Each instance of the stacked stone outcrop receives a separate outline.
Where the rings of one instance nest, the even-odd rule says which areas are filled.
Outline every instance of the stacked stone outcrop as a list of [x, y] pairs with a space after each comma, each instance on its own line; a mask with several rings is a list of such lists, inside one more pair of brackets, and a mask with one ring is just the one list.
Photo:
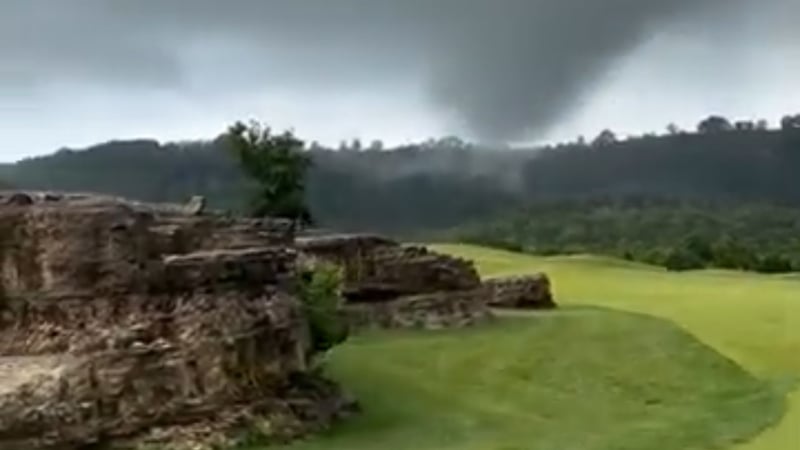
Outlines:
[[552, 309], [556, 307], [552, 292], [550, 280], [546, 274], [541, 273], [536, 275], [489, 279], [484, 282], [487, 289], [488, 299], [490, 306], [497, 308], [522, 309]]
[[471, 262], [430, 251], [424, 247], [404, 246], [394, 241], [379, 236], [365, 235], [328, 235], [301, 238], [296, 241], [301, 252], [339, 265], [344, 268], [345, 278], [344, 295], [346, 299], [345, 308], [353, 324], [362, 327], [405, 327], [434, 328], [467, 326], [491, 318], [487, 303], [487, 292]]
[[344, 269], [344, 310], [351, 323], [360, 327], [462, 327], [490, 319], [490, 306], [545, 307], [553, 303], [546, 277], [482, 282], [471, 262], [372, 235], [321, 235], [295, 238], [290, 222], [271, 219], [246, 219], [205, 211], [205, 202], [199, 196], [186, 205], [150, 205], [112, 197], [83, 194], [0, 192], [0, 450], [68, 450], [100, 447], [129, 448], [149, 444], [193, 449], [234, 442], [239, 432], [257, 432], [270, 439], [287, 439], [318, 430], [353, 411], [354, 405], [335, 384], [322, 378], [313, 367], [313, 345], [305, 309], [295, 294], [298, 271], [307, 258], [328, 261]]
[[257, 428], [267, 437], [284, 438], [323, 428], [351, 406], [336, 386], [312, 372], [309, 328], [299, 301], [292, 295], [297, 255], [288, 223], [237, 219], [204, 213], [196, 203], [189, 209], [151, 206], [98, 196], [17, 193], [0, 195], [0, 448], [5, 450], [70, 449], [105, 444], [123, 446], [144, 443], [209, 444], [231, 439], [241, 430]]

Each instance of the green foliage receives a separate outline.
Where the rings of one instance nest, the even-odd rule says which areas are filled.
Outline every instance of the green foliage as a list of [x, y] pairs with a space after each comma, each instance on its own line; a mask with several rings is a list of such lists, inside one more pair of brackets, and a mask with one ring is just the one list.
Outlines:
[[664, 265], [668, 270], [675, 271], [684, 271], [701, 269], [706, 267], [707, 262], [704, 260], [697, 254], [686, 248], [680, 248], [680, 247], [670, 251], [667, 256]]
[[718, 116], [711, 116], [706, 119], [702, 121], [698, 124], [698, 132], [703, 133], [721, 133], [733, 131], [734, 127], [732, 123], [726, 118]]
[[252, 201], [252, 213], [259, 217], [270, 216], [290, 219], [300, 225], [311, 224], [311, 215], [306, 203], [306, 174], [311, 164], [310, 156], [303, 151], [304, 143], [288, 131], [281, 134], [273, 134], [270, 128], [253, 121], [249, 125], [239, 122], [229, 128], [226, 141], [245, 174], [257, 183], [257, 188]]
[[688, 238], [680, 245], [669, 250], [661, 265], [672, 271], [683, 271], [703, 269], [715, 263], [715, 257], [712, 246], [706, 239], [699, 235], [693, 235]]
[[700, 265], [703, 266], [711, 262], [714, 257], [711, 244], [701, 235], [691, 235], [686, 241], [684, 245], [686, 252], [694, 256], [698, 260]]
[[[450, 139], [436, 140], [391, 149], [336, 152], [317, 146], [304, 154], [313, 158], [305, 188], [305, 201], [320, 226], [345, 230], [368, 230], [423, 238], [429, 230], [443, 230], [474, 220], [480, 220], [526, 206], [529, 202], [578, 198], [590, 195], [687, 198], [750, 203], [773, 203], [800, 206], [800, 185], [796, 181], [800, 158], [800, 128], [786, 126], [785, 130], [734, 130], [701, 134], [682, 132], [656, 137], [629, 138], [598, 147], [573, 142], [537, 149], [495, 151]], [[244, 210], [248, 192], [263, 200], [257, 180], [242, 172], [240, 161], [223, 137], [214, 141], [162, 144], [152, 141], [111, 142], [82, 151], [64, 150], [50, 156], [22, 161], [14, 165], [0, 166], [0, 177], [21, 188], [88, 191], [109, 193], [150, 201], [184, 201], [194, 195], [204, 195], [212, 208]], [[296, 195], [287, 205], [277, 208], [292, 216], [303, 215]], [[265, 204], [251, 209], [270, 209]], [[270, 134], [267, 143], [278, 137]]]
[[775, 254], [762, 257], [758, 262], [755, 270], [762, 273], [775, 274], [792, 272], [795, 268], [792, 261], [787, 257], [780, 255], [773, 255]]
[[299, 296], [303, 304], [310, 328], [314, 352], [324, 352], [345, 341], [349, 330], [340, 310], [342, 301], [341, 292], [343, 281], [342, 269], [332, 263], [314, 262], [301, 271], [298, 284]]
[[728, 236], [723, 236], [715, 241], [712, 247], [712, 252], [714, 256], [714, 265], [720, 268], [736, 270], [752, 270], [756, 267], [758, 260], [754, 251], [746, 246], [740, 241]]
[[540, 255], [587, 253], [603, 254], [665, 267], [678, 271], [712, 267], [773, 273], [800, 270], [800, 209], [752, 204], [690, 201], [651, 198], [605, 199], [593, 199], [538, 202], [521, 211], [457, 228], [448, 236], [453, 240], [511, 250], [521, 249]]

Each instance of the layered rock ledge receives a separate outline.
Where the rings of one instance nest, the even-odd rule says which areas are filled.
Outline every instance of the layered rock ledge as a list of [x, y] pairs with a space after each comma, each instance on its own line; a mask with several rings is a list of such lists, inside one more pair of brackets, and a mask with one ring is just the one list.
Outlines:
[[472, 262], [371, 235], [316, 235], [296, 238], [289, 222], [271, 219], [247, 219], [205, 211], [203, 198], [195, 198], [186, 205], [152, 205], [106, 196], [83, 194], [0, 192], [0, 450], [81, 450], [89, 448], [137, 448], [149, 444], [196, 450], [235, 443], [240, 434], [255, 432], [264, 439], [283, 440], [318, 431], [355, 411], [355, 403], [316, 371], [308, 317], [296, 285], [309, 259], [331, 262], [343, 269], [343, 310], [350, 324], [360, 328], [437, 328], [470, 326], [492, 318], [490, 307], [553, 307], [548, 279], [540, 277], [482, 282]]
[[467, 326], [486, 321], [492, 317], [488, 305], [489, 293], [483, 284], [472, 262], [429, 251], [425, 247], [404, 246], [394, 241], [378, 236], [368, 235], [325, 235], [297, 239], [297, 247], [302, 253], [337, 264], [344, 269], [344, 294], [346, 301], [344, 308], [352, 324], [359, 328], [419, 328], [432, 329]]
[[238, 219], [174, 207], [158, 207], [99, 196], [15, 193], [0, 196], [0, 448], [5, 450], [80, 449], [93, 445], [135, 446], [142, 443], [173, 444], [189, 447], [233, 441], [238, 432], [257, 427], [267, 438], [284, 439], [324, 428], [352, 406], [335, 385], [312, 372], [309, 330], [300, 302], [293, 296], [297, 254], [288, 224], [281, 221]]
[[543, 273], [533, 275], [502, 278], [493, 278], [484, 281], [488, 296], [489, 305], [494, 308], [519, 309], [536, 309], [543, 310], [557, 308], [553, 296], [551, 282], [548, 276]]

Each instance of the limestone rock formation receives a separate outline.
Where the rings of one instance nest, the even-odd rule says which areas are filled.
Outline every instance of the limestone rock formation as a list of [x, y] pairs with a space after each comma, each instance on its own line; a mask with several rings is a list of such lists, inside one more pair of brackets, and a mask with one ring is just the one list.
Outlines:
[[15, 193], [0, 196], [0, 446], [3, 450], [76, 449], [98, 444], [132, 445], [144, 442], [211, 443], [234, 436], [231, 432], [257, 425], [267, 437], [290, 437], [323, 427], [348, 410], [349, 404], [337, 387], [311, 372], [309, 328], [298, 300], [292, 296], [297, 253], [291, 246], [290, 224], [269, 220], [246, 220], [200, 213], [197, 208], [165, 207], [133, 203], [114, 198], [83, 195]]
[[296, 243], [300, 251], [311, 256], [336, 263], [344, 268], [345, 276], [344, 295], [347, 301], [345, 308], [353, 324], [360, 327], [376, 326], [389, 328], [402, 327], [435, 328], [464, 326], [483, 321], [491, 317], [487, 304], [488, 295], [473, 264], [468, 261], [433, 252], [423, 247], [403, 246], [396, 242], [379, 236], [367, 235], [324, 235], [299, 238]]
[[109, 445], [125, 449], [144, 444], [181, 444], [186, 449], [231, 442], [241, 430], [256, 430], [266, 438], [283, 439], [318, 430], [353, 411], [354, 405], [335, 384], [322, 378], [312, 367], [313, 349], [308, 318], [293, 286], [306, 259], [329, 261], [343, 267], [344, 315], [357, 327], [411, 327], [434, 328], [467, 326], [491, 318], [489, 304], [539, 307], [552, 302], [546, 278], [482, 282], [471, 262], [370, 235], [315, 235], [296, 239], [290, 222], [270, 219], [244, 219], [206, 211], [204, 199], [196, 197], [188, 205], [154, 205], [89, 194], [0, 192], [0, 450], [70, 450]]
[[430, 329], [459, 328], [476, 324], [491, 319], [491, 314], [486, 305], [486, 291], [482, 287], [471, 290], [461, 291], [445, 291], [423, 294], [402, 296], [389, 301], [349, 303], [345, 307], [351, 324], [359, 328], [417, 328]]
[[537, 275], [489, 279], [483, 283], [486, 287], [490, 306], [498, 308], [529, 309], [551, 309], [556, 307], [551, 288], [551, 284], [547, 275], [541, 273]]

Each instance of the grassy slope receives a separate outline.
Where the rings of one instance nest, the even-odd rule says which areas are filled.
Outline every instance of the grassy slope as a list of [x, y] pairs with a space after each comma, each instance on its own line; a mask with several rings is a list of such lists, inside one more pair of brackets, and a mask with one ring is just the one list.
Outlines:
[[[483, 274], [511, 274], [545, 270], [552, 275], [559, 300], [566, 304], [597, 305], [650, 314], [672, 320], [759, 376], [772, 379], [797, 379], [800, 375], [800, 280], [795, 277], [772, 277], [721, 271], [673, 274], [649, 267], [596, 257], [569, 257], [541, 258], [465, 246], [443, 246], [438, 249], [477, 260]], [[779, 426], [768, 431], [752, 442], [741, 446], [736, 450], [792, 450], [800, 447], [800, 390], [795, 390], [790, 399], [790, 409]]]
[[[367, 414], [336, 429], [329, 435], [289, 447], [293, 450], [342, 449], [458, 449], [685, 450], [729, 447], [731, 443], [753, 435], [782, 412], [782, 403], [766, 383], [759, 382], [670, 323], [630, 314], [577, 307], [533, 318], [511, 318], [477, 329], [427, 333], [412, 332], [380, 333], [359, 338], [338, 350], [331, 362], [333, 373], [363, 401]], [[475, 254], [488, 272], [531, 269], [506, 255]], [[610, 263], [566, 261], [564, 267], [583, 266], [594, 274], [594, 263], [623, 275], [650, 276], [651, 271], [623, 266], [608, 268]], [[459, 253], [473, 251], [466, 248], [448, 248]], [[602, 294], [602, 286], [595, 285], [594, 294]], [[589, 285], [598, 281], [590, 276]]]

